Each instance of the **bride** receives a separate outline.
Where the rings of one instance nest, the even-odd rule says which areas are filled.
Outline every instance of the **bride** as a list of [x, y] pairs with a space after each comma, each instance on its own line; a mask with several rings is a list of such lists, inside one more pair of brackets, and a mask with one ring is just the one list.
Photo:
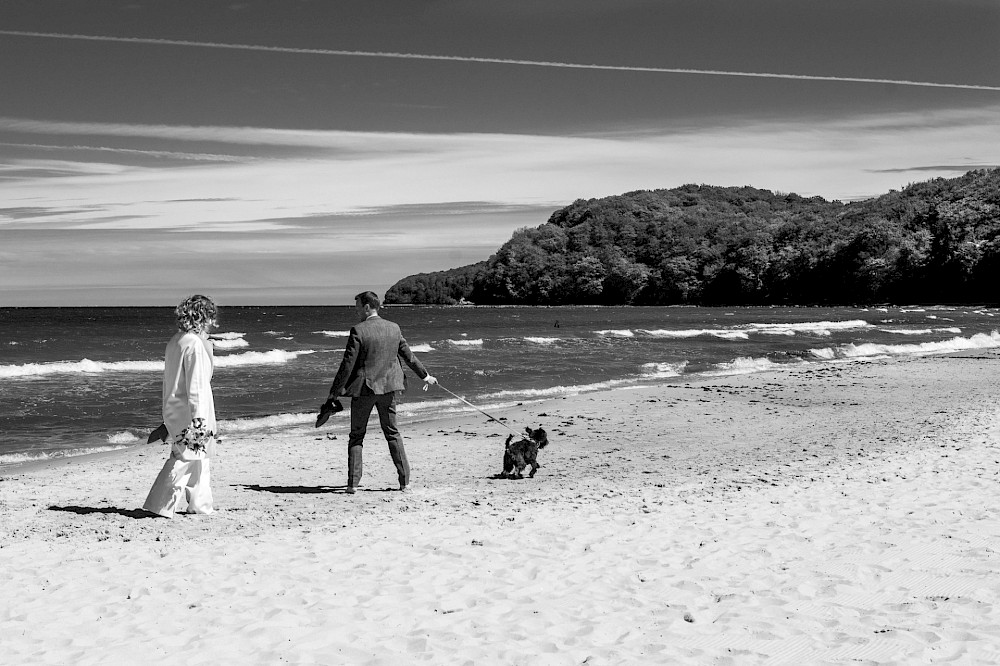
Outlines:
[[182, 500], [186, 500], [186, 513], [210, 514], [213, 510], [213, 499], [210, 484], [210, 458], [214, 452], [217, 425], [211, 381], [213, 374], [213, 356], [211, 343], [208, 339], [209, 330], [217, 324], [217, 307], [209, 297], [194, 295], [180, 303], [175, 309], [178, 331], [167, 344], [165, 355], [165, 369], [163, 381], [163, 423], [171, 449], [170, 455], [153, 484], [143, 506], [145, 510], [169, 518], [182, 507]]

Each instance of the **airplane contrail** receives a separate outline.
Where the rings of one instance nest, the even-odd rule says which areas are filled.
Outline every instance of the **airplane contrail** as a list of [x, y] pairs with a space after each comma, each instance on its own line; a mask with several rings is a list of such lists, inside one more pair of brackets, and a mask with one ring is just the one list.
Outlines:
[[41, 38], [177, 46], [303, 54], [459, 62], [612, 71], [683, 74], [819, 81], [858, 83], [873, 83], [906, 86], [991, 91], [1000, 91], [1000, 86], [948, 83], [872, 78], [770, 73], [643, 66], [609, 65], [483, 57], [439, 55], [410, 53], [309, 48], [190, 41], [170, 39], [127, 37], [0, 30], [0, 35]]

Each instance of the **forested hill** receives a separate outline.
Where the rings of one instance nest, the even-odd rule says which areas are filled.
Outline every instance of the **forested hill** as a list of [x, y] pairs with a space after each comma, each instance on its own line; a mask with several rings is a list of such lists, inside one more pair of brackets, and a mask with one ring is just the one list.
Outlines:
[[871, 199], [847, 204], [752, 188], [689, 185], [667, 190], [639, 191], [599, 199], [579, 200], [555, 213], [540, 227], [520, 229], [487, 261], [457, 269], [407, 277], [388, 290], [385, 303], [454, 303], [463, 299], [479, 304], [698, 304], [702, 305], [908, 303], [998, 303], [1000, 283], [1000, 169], [976, 170], [954, 179], [935, 178]]

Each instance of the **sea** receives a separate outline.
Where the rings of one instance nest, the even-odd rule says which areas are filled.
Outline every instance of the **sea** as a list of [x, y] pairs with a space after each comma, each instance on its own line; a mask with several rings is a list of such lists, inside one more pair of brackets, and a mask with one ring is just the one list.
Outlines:
[[[876, 358], [936, 354], [1000, 346], [1000, 309], [976, 307], [730, 307], [580, 307], [385, 306], [380, 314], [400, 325], [411, 348], [441, 384], [425, 392], [412, 372], [399, 412], [404, 423], [478, 410], [488, 414], [512, 406], [572, 394], [766, 371], [783, 371]], [[164, 346], [176, 330], [173, 309], [156, 307], [0, 308], [0, 466], [141, 445], [159, 423]], [[215, 351], [214, 390], [220, 435], [237, 445], [240, 437], [314, 433], [314, 419], [338, 368], [355, 314], [354, 307], [221, 307], [219, 329], [212, 334]], [[323, 432], [347, 433], [347, 415], [334, 415]]]

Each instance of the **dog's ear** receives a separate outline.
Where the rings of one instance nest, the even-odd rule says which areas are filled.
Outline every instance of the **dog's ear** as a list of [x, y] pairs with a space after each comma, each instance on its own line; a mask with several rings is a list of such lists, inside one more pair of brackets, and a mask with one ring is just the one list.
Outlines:
[[526, 427], [525, 430], [528, 435], [531, 436], [533, 432], [531, 428], [532, 427]]

